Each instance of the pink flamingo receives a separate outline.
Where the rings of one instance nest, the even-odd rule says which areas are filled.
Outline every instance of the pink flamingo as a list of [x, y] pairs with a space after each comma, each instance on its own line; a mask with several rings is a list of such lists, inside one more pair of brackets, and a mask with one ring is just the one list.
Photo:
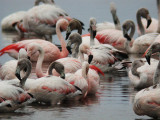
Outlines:
[[[51, 69], [50, 67], [49, 74], [53, 73], [52, 72], [52, 69], [55, 68], [58, 73], [62, 75], [61, 77], [53, 76], [49, 75], [51, 76], [42, 77], [34, 80], [35, 79], [27, 79], [30, 73], [31, 73], [31, 69], [32, 67], [31, 62], [27, 59], [22, 59], [18, 62], [17, 66], [16, 73], [15, 73], [17, 77], [20, 81], [24, 88], [26, 90], [33, 95], [37, 102], [49, 103], [53, 105], [54, 105], [60, 102], [66, 97], [68, 96], [73, 97], [79, 95], [81, 96], [81, 91], [78, 87], [74, 86], [68, 82], [63, 78], [65, 78], [64, 67], [63, 65], [57, 62], [53, 62], [54, 65], [50, 65], [53, 67]], [[21, 78], [20, 73], [20, 72], [23, 67], [27, 67], [26, 75], [25, 76]]]
[[18, 21], [22, 20], [26, 13], [26, 11], [20, 11], [13, 13], [3, 18], [1, 22], [1, 27], [3, 31], [12, 31], [16, 30], [14, 26], [12, 25], [15, 23], [20, 22]]
[[[31, 33], [31, 32], [35, 33], [39, 36], [41, 36], [48, 40], [52, 40], [52, 35], [55, 34], [56, 34], [56, 23], [59, 19], [64, 18], [69, 21], [73, 19], [72, 18], [68, 16], [66, 12], [57, 6], [55, 5], [45, 4], [41, 4], [43, 5], [36, 6], [32, 8], [28, 11], [24, 17], [22, 22], [17, 23], [17, 27], [19, 28], [20, 36], [24, 37], [23, 36], [24, 34], [22, 33], [27, 33], [27, 32]], [[61, 31], [67, 30], [66, 29], [66, 27], [61, 26]]]
[[[22, 20], [23, 20], [24, 16], [26, 15], [26, 11], [19, 11], [14, 13], [13, 13], [3, 18], [1, 22], [1, 27], [3, 31], [15, 31], [16, 30], [14, 25], [18, 22]], [[35, 5], [38, 5], [40, 1], [41, 2], [42, 2], [46, 4], [52, 4], [55, 2], [52, 0], [36, 0], [35, 3]]]
[[[25, 58], [29, 57], [27, 55], [27, 53], [25, 49], [20, 49], [19, 52], [18, 56], [18, 60], [12, 60], [11, 60], [7, 62], [2, 66], [0, 68], [0, 77], [2, 80], [6, 80], [15, 79], [16, 78], [15, 74], [17, 63], [19, 59]], [[24, 75], [24, 72], [21, 73]]]
[[[155, 118], [159, 118], [160, 116], [159, 110], [160, 108], [160, 100], [159, 102], [160, 96], [159, 97], [160, 87], [160, 83], [159, 85], [160, 77], [160, 59], [157, 65], [156, 71], [154, 73], [153, 82], [153, 86], [152, 86], [148, 88], [146, 88], [138, 92], [135, 96], [134, 102], [133, 104], [133, 108], [134, 112], [138, 115], [145, 115]], [[159, 43], [157, 44], [153, 44], [146, 54], [146, 58], [149, 64], [150, 64], [150, 61], [151, 53], [155, 53], [160, 51], [160, 45]]]
[[[54, 61], [60, 58], [62, 58], [68, 56], [68, 50], [66, 48], [66, 44], [64, 39], [60, 31], [61, 25], [64, 28], [66, 28], [68, 24], [68, 21], [64, 19], [60, 19], [57, 23], [56, 25], [56, 29], [57, 35], [60, 41], [62, 49], [62, 51], [60, 51], [58, 47], [51, 43], [47, 41], [39, 39], [26, 40], [18, 42], [14, 44], [12, 44], [8, 46], [7, 46], [1, 50], [0, 51], [0, 56], [4, 54], [4, 53], [8, 53], [11, 56], [17, 59], [18, 53], [18, 52], [20, 49], [21, 48], [28, 48], [29, 44], [32, 43], [36, 43], [40, 44], [43, 49], [44, 49], [45, 53], [44, 61]], [[38, 55], [38, 53], [36, 54], [35, 55], [31, 57], [31, 61], [37, 61]], [[33, 50], [34, 52], [34, 49]]]
[[97, 91], [99, 87], [99, 84], [100, 78], [98, 74], [95, 70], [91, 69], [89, 69], [89, 64], [87, 62], [83, 62], [82, 65], [82, 69], [77, 70], [75, 73], [70, 73], [66, 74], [66, 80], [70, 83], [77, 86], [82, 90], [82, 94], [81, 98], [85, 98], [88, 94], [92, 94], [92, 95], [96, 94]]

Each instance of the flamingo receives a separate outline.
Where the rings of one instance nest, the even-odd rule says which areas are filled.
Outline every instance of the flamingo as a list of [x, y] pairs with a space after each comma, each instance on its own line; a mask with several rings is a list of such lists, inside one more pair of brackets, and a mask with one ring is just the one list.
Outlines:
[[1, 22], [1, 27], [3, 31], [15, 31], [16, 30], [14, 26], [14, 24], [20, 21], [21, 20], [22, 20], [26, 13], [26, 11], [19, 11], [14, 13], [13, 13], [3, 18]]
[[[41, 36], [48, 40], [52, 41], [52, 35], [55, 34], [56, 34], [56, 22], [61, 18], [63, 18], [69, 21], [73, 19], [72, 18], [68, 16], [66, 12], [57, 6], [55, 5], [45, 4], [41, 4], [43, 5], [35, 6], [29, 10], [28, 10], [26, 14], [21, 22], [17, 23], [17, 28], [18, 28], [20, 32], [19, 31], [20, 36], [22, 36], [23, 38], [24, 33], [29, 33], [33, 32], [34, 33], [38, 35], [36, 36]], [[61, 31], [62, 31], [66, 30], [66, 27], [61, 26]]]
[[[96, 24], [96, 30], [97, 32], [100, 31], [107, 29], [114, 29], [121, 30], [120, 22], [116, 13], [116, 8], [114, 3], [112, 2], [110, 5], [110, 11], [111, 11], [114, 23], [114, 24], [109, 22], [105, 22]], [[66, 39], [67, 41], [68, 37], [71, 33], [71, 31], [76, 30], [78, 30], [78, 33], [81, 34], [82, 34], [83, 25], [82, 23], [79, 22], [81, 21], [75, 20], [72, 21], [72, 19], [69, 23], [69, 24], [66, 31]]]
[[[140, 15], [139, 15], [138, 16], [138, 10], [137, 13], [137, 21], [141, 26], [145, 26], [140, 29], [138, 28], [140, 27], [137, 27], [137, 31], [139, 35], [142, 35], [143, 32], [143, 34], [146, 33], [158, 32], [159, 34], [160, 31], [159, 27], [160, 27], [159, 21], [160, 17], [159, 19], [160, 15], [160, 5], [159, 0], [157, 0], [158, 15], [158, 20], [154, 18], [150, 18], [152, 19], [152, 22], [148, 28], [147, 27], [147, 23], [145, 19], [143, 17], [141, 20]], [[139, 10], [139, 14], [142, 14], [140, 13], [143, 11], [144, 12], [144, 10], [142, 10], [141, 12], [140, 8]], [[141, 13], [144, 14], [146, 13]], [[156, 27], [157, 29], [155, 29]], [[158, 28], [157, 27], [158, 25]]]
[[[118, 55], [121, 56], [121, 55], [126, 58], [127, 56], [127, 54], [116, 49], [112, 46], [107, 44], [104, 44], [94, 45], [94, 39], [96, 31], [95, 27], [96, 23], [96, 20], [93, 18], [91, 18], [90, 21], [91, 25], [89, 26], [91, 26], [90, 33], [90, 45], [91, 43], [90, 47], [89, 45], [82, 42], [82, 43], [79, 48], [80, 48], [80, 56], [82, 56], [81, 59], [81, 61], [84, 61], [84, 59], [82, 55], [83, 54], [87, 54], [88, 56], [92, 56], [93, 54], [93, 59], [91, 63], [92, 64], [96, 66], [102, 70], [103, 72], [107, 72], [109, 70], [109, 71], [111, 70], [107, 68], [110, 66], [114, 64], [117, 60], [123, 59], [125, 58], [120, 58], [120, 59], [118, 57]], [[87, 60], [86, 57], [85, 60]]]
[[[17, 63], [19, 59], [26, 58], [28, 57], [27, 54], [26, 50], [22, 48], [22, 49], [19, 50], [18, 59], [18, 60], [11, 60], [7, 62], [2, 66], [0, 68], [0, 76], [2, 80], [6, 80], [15, 79], [16, 78], [15, 74]], [[24, 74], [24, 72], [21, 73]]]
[[[146, 32], [149, 32], [149, 30], [147, 31], [148, 30], [144, 28], [143, 23], [142, 25], [141, 17], [145, 18], [147, 21], [147, 25], [144, 26], [147, 28], [150, 26], [150, 25], [152, 21], [151, 17], [150, 17], [148, 9], [144, 8], [140, 8], [137, 12], [136, 17], [138, 26], [137, 29], [139, 35], [144, 35]], [[146, 22], [145, 23], [146, 25]]]
[[149, 64], [145, 61], [147, 60], [141, 59], [137, 59], [139, 60], [134, 60], [131, 66], [131, 70], [130, 68], [128, 75], [131, 83], [135, 89], [142, 89], [153, 85], [153, 79], [154, 71], [155, 71], [158, 64], [158, 60], [152, 59], [151, 62], [152, 65], [147, 65]]
[[18, 87], [19, 83], [20, 82], [15, 79], [10, 80], [2, 81], [0, 79], [0, 92], [1, 90], [0, 97], [0, 110], [1, 114], [3, 112], [13, 112], [18, 109], [25, 106], [30, 103], [31, 103], [36, 99], [32, 98], [32, 95], [27, 93], [20, 87]]
[[[143, 89], [136, 94], [134, 99], [133, 108], [134, 112], [138, 115], [145, 115], [155, 118], [159, 118], [160, 116], [160, 112], [159, 114], [160, 106], [159, 108], [160, 102], [159, 100], [160, 98], [159, 94], [160, 90], [160, 83], [159, 85], [160, 77], [160, 62], [159, 60], [155, 73], [154, 72], [153, 82], [153, 86], [152, 86], [148, 88]], [[154, 44], [148, 51], [146, 55], [146, 58], [149, 64], [150, 64], [150, 59], [151, 55], [150, 52], [152, 51], [154, 53], [159, 52], [160, 48], [160, 44]]]
[[[64, 79], [63, 78], [65, 78], [64, 70], [64, 66], [61, 64], [57, 62], [54, 62], [53, 65], [57, 71], [58, 73], [63, 75], [62, 78], [56, 76], [48, 76], [39, 78], [34, 80], [35, 79], [27, 79], [30, 73], [31, 73], [31, 69], [32, 67], [31, 62], [27, 59], [22, 59], [18, 62], [17, 66], [16, 73], [15, 73], [17, 77], [20, 81], [24, 88], [26, 90], [33, 95], [37, 102], [49, 103], [53, 105], [54, 105], [62, 101], [65, 97], [70, 96], [75, 96], [80, 95], [81, 97], [81, 91], [78, 87], [74, 86], [68, 82]], [[26, 75], [22, 78], [21, 79], [20, 72], [23, 67], [27, 67], [27, 71]], [[50, 68], [52, 69], [48, 71], [50, 72], [49, 74], [53, 73], [51, 72], [53, 68]]]
[[[40, 44], [43, 49], [44, 49], [45, 53], [44, 61], [54, 61], [60, 58], [63, 58], [68, 56], [68, 50], [66, 48], [66, 44], [64, 39], [60, 31], [61, 26], [66, 27], [68, 25], [68, 21], [64, 19], [60, 19], [56, 24], [56, 29], [57, 35], [60, 41], [62, 49], [62, 51], [60, 51], [58, 47], [51, 43], [47, 41], [41, 39], [37, 39], [27, 40], [21, 41], [7, 46], [1, 50], [0, 51], [0, 56], [4, 54], [4, 53], [8, 53], [11, 57], [13, 57], [17, 59], [19, 49], [22, 48], [30, 48], [28, 47], [30, 43], [36, 43]], [[36, 54], [30, 58], [32, 62], [33, 61], [37, 61], [38, 57], [38, 53]], [[33, 50], [34, 52], [34, 49]]]
[[[3, 18], [1, 22], [1, 27], [3, 31], [15, 31], [16, 30], [15, 27], [16, 23], [22, 20], [23, 20], [24, 16], [26, 15], [26, 11], [18, 11], [16, 12], [11, 14]], [[35, 5], [38, 5], [40, 1], [41, 2], [48, 4], [52, 4], [55, 2], [52, 0], [36, 0], [35, 3]]]
[[89, 69], [89, 65], [85, 60], [82, 64], [82, 69], [77, 70], [75, 73], [70, 73], [66, 74], [66, 81], [67, 81], [72, 84], [77, 86], [82, 90], [82, 94], [81, 98], [84, 98], [89, 94], [95, 95], [99, 87], [99, 84], [100, 78], [98, 74], [95, 70]]
[[[143, 35], [139, 37], [134, 40], [132, 40], [133, 42], [132, 41], [132, 46], [130, 45], [131, 43], [130, 43], [135, 31], [135, 25], [133, 21], [129, 20], [128, 20], [122, 25], [124, 37], [128, 40], [125, 41], [125, 48], [128, 53], [144, 53], [147, 49], [153, 42], [158, 35], [158, 33], [150, 33]], [[131, 28], [131, 30], [130, 35], [127, 34], [129, 33], [127, 33], [130, 28]]]

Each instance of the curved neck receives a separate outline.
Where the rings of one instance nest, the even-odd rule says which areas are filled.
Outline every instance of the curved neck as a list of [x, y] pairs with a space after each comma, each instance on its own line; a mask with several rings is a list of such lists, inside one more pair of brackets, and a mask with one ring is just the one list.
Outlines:
[[121, 30], [121, 25], [118, 17], [116, 13], [117, 12], [112, 12], [113, 22], [114, 20], [115, 27], [117, 30]]
[[64, 58], [64, 57], [68, 56], [68, 50], [66, 48], [66, 44], [64, 39], [61, 33], [60, 29], [60, 25], [58, 23], [56, 26], [56, 31], [58, 38], [59, 39], [61, 44], [62, 50], [60, 54], [60, 58]]
[[39, 55], [36, 66], [36, 74], [38, 78], [46, 76], [44, 75], [46, 74], [44, 74], [42, 69], [42, 65], [44, 58], [44, 51], [40, 46], [39, 48]]
[[137, 19], [137, 23], [141, 33], [141, 35], [144, 35], [145, 33], [144, 27], [141, 20], [141, 15], [138, 11], [137, 13], [136, 18]]
[[160, 53], [159, 56], [159, 62], [156, 70], [154, 74], [153, 81], [153, 85], [158, 84], [160, 83]]
[[81, 63], [85, 62], [84, 61], [84, 55], [79, 49], [79, 55]]
[[160, 0], [157, 0], [157, 4], [158, 12], [158, 25], [157, 32], [160, 33]]

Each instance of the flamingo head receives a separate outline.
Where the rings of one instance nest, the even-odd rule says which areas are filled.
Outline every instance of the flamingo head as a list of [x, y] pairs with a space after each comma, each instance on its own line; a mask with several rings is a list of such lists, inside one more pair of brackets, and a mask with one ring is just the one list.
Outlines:
[[152, 20], [149, 13], [148, 9], [144, 8], [142, 8], [138, 10], [137, 13], [138, 14], [147, 20], [147, 27], [146, 27], [147, 29], [150, 25], [152, 21]]
[[[123, 36], [129, 41], [131, 41], [131, 39], [133, 36], [135, 29], [135, 25], [133, 21], [132, 20], [128, 20], [124, 22], [122, 26], [123, 30]], [[128, 31], [131, 29], [130, 35], [128, 35]]]
[[23, 48], [22, 48], [19, 50], [18, 59], [25, 58], [29, 58], [27, 55], [27, 53], [25, 49]]
[[78, 52], [79, 45], [82, 43], [82, 38], [80, 34], [78, 33], [73, 33], [71, 34], [70, 35], [68, 39], [67, 48], [67, 49], [71, 55], [72, 53], [71, 48], [72, 44], [75, 44], [76, 46], [75, 50], [76, 48]]
[[69, 24], [67, 20], [63, 18], [62, 18], [58, 20], [56, 24], [56, 27], [58, 27], [62, 30], [66, 30], [68, 26], [68, 24]]
[[96, 32], [96, 19], [94, 18], [90, 18], [90, 29], [89, 27], [90, 32], [93, 32], [93, 38], [95, 38], [97, 30]]
[[52, 70], [54, 69], [59, 73], [61, 78], [65, 79], [65, 71], [64, 73], [65, 69], [64, 71], [64, 65], [62, 63], [55, 61], [57, 62], [52, 62], [49, 67], [48, 74], [51, 75], [52, 75]]
[[150, 63], [150, 61], [151, 55], [160, 51], [160, 43], [156, 42], [152, 44], [150, 48], [147, 52], [145, 56], [145, 57], [147, 61], [149, 65]]

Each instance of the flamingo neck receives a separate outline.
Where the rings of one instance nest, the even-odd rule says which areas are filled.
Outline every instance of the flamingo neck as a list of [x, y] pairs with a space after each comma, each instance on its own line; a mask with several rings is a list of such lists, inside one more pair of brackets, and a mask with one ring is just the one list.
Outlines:
[[86, 79], [87, 80], [87, 84], [88, 82], [87, 76], [89, 68], [85, 65], [86, 66], [82, 66], [82, 77]]
[[74, 47], [73, 45], [72, 56], [73, 58], [77, 58], [78, 57], [79, 45], [78, 43], [75, 43]]
[[68, 54], [69, 54], [67, 49], [66, 48], [66, 44], [64, 39], [61, 33], [60, 29], [60, 25], [57, 25], [56, 27], [56, 31], [58, 38], [59, 39], [61, 44], [62, 50], [60, 53], [60, 58], [63, 58], [68, 56]]
[[80, 50], [79, 53], [81, 63], [85, 62], [84, 61], [84, 55]]
[[39, 47], [39, 55], [36, 66], [36, 74], [38, 78], [42, 77], [46, 76], [45, 75], [42, 70], [42, 65], [44, 58], [44, 50], [43, 49]]
[[157, 0], [157, 4], [158, 12], [158, 25], [157, 32], [160, 33], [160, 1], [158, 0]]
[[154, 74], [153, 81], [153, 85], [158, 84], [160, 83], [160, 53], [159, 56], [159, 62], [156, 70]]
[[125, 49], [127, 52], [128, 53], [133, 53], [134, 52], [133, 47], [132, 45], [132, 47], [130, 46], [131, 42], [132, 41], [126, 40], [124, 45]]
[[94, 39], [92, 27], [90, 27], [90, 46], [93, 46], [94, 44]]
[[137, 20], [137, 23], [141, 33], [141, 35], [144, 35], [145, 33], [144, 27], [141, 20], [141, 16], [139, 12], [138, 12], [136, 16]]

